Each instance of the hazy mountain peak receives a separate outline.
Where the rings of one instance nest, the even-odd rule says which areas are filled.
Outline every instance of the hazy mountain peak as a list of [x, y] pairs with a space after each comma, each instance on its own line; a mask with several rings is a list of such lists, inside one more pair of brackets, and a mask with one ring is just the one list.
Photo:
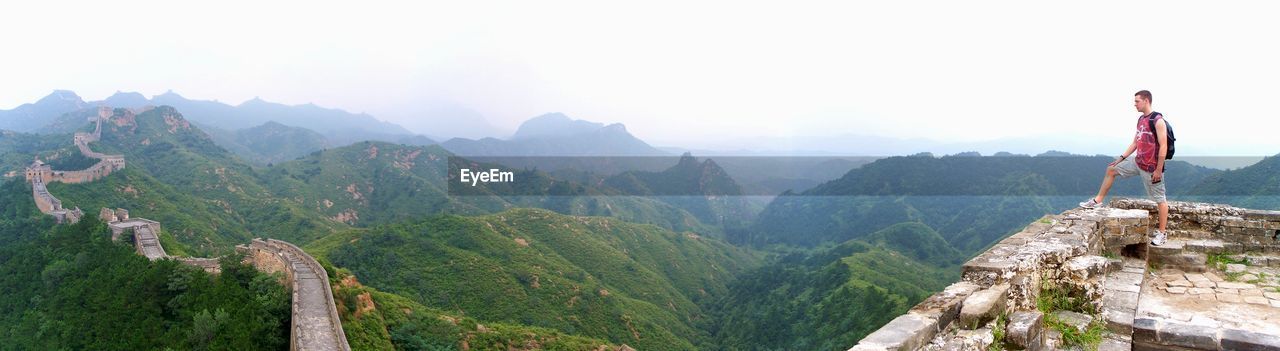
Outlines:
[[697, 159], [693, 156], [692, 156], [691, 152], [684, 152], [681, 156], [675, 168], [682, 168], [697, 167]]
[[175, 92], [171, 89], [167, 89], [165, 93], [158, 95], [153, 96], [152, 99], [166, 98], [175, 99], [184, 99], [185, 101], [185, 98]]
[[614, 123], [606, 126], [600, 129], [603, 132], [609, 132], [611, 133], [616, 132], [627, 133], [625, 125], [621, 123]]
[[64, 103], [68, 102], [75, 103], [83, 103], [83, 100], [75, 92], [68, 90], [54, 90], [51, 94], [37, 101], [37, 105], [47, 105], [57, 103]]
[[138, 107], [150, 104], [150, 101], [143, 95], [137, 92], [126, 92], [118, 91], [101, 102], [113, 107]]
[[606, 127], [601, 123], [593, 122], [582, 120], [575, 120], [570, 118], [562, 113], [556, 112], [541, 115], [530, 119], [521, 124], [515, 133], [511, 138], [512, 140], [548, 137], [558, 137], [589, 133], [600, 130]]
[[237, 106], [259, 105], [268, 104], [272, 104], [262, 99], [258, 96], [256, 96], [252, 99], [248, 100], [244, 102]]

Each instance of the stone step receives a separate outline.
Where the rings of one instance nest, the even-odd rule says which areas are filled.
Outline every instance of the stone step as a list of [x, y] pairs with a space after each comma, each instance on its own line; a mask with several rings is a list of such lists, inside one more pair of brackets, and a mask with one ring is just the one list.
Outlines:
[[1138, 259], [1126, 258], [1123, 263], [1124, 268], [1117, 272], [1108, 273], [1104, 278], [1102, 287], [1103, 291], [1101, 310], [1101, 316], [1104, 320], [1108, 329], [1119, 335], [1130, 335], [1132, 331], [1132, 324], [1134, 319], [1142, 284], [1146, 274], [1146, 262]]
[[1227, 248], [1223, 241], [1214, 239], [1190, 239], [1184, 241], [1184, 251], [1208, 254], [1217, 254], [1227, 252]]
[[1242, 260], [1247, 262], [1248, 266], [1265, 267], [1280, 267], [1280, 256], [1274, 255], [1252, 254], [1238, 254], [1234, 255], [1229, 255], [1228, 258], [1235, 260]]
[[[1152, 245], [1148, 246], [1148, 261], [1157, 268], [1171, 268], [1189, 272], [1204, 272], [1207, 256], [1202, 250], [1214, 250], [1214, 244], [1208, 240], [1195, 240], [1173, 239], [1167, 241], [1164, 245], [1156, 246]], [[1218, 241], [1219, 247], [1222, 242]]]
[[1206, 267], [1207, 255], [1200, 253], [1183, 253], [1170, 256], [1165, 256], [1158, 258], [1152, 257], [1152, 264], [1158, 268], [1168, 268], [1177, 269], [1186, 272], [1202, 272], [1206, 271]]
[[1117, 335], [1104, 338], [1097, 348], [1098, 351], [1127, 351], [1132, 350], [1132, 341], [1126, 337]]

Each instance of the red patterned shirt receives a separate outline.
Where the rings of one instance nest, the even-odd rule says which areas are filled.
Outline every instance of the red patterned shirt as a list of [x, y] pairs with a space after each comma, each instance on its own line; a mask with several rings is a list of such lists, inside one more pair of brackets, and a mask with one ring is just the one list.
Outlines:
[[1158, 141], [1158, 137], [1150, 128], [1151, 125], [1149, 120], [1153, 119], [1158, 122], [1163, 116], [1157, 112], [1152, 112], [1151, 114], [1142, 116], [1137, 120], [1137, 131], [1135, 135], [1135, 140], [1137, 144], [1135, 161], [1141, 170], [1151, 173], [1157, 168], [1160, 151]]

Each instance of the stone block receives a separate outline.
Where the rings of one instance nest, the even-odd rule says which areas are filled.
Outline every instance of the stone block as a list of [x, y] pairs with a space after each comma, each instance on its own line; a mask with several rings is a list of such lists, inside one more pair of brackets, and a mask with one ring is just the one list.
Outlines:
[[1101, 276], [1105, 274], [1110, 264], [1111, 264], [1107, 258], [1100, 256], [1091, 256], [1079, 256], [1072, 258], [1066, 262], [1063, 267], [1072, 279], [1083, 281], [1095, 277]]
[[1166, 321], [1158, 330], [1158, 334], [1159, 344], [1163, 345], [1205, 350], [1218, 350], [1219, 346], [1217, 334], [1217, 329], [1172, 322]]
[[1225, 350], [1280, 350], [1280, 336], [1233, 329], [1228, 329], [1221, 332], [1221, 347]]
[[1105, 338], [1098, 346], [1097, 351], [1130, 351], [1132, 348], [1132, 343], [1128, 341], [1110, 338]]
[[858, 345], [854, 346], [850, 351], [894, 350], [916, 350], [929, 343], [938, 331], [937, 320], [916, 314], [908, 313], [898, 317], [860, 341]]
[[1220, 240], [1206, 239], [1199, 239], [1195, 240], [1190, 240], [1186, 241], [1185, 248], [1186, 251], [1210, 254], [1215, 254], [1225, 252], [1226, 250], [1224, 243]]
[[1155, 319], [1149, 318], [1136, 318], [1132, 325], [1132, 340], [1135, 344], [1135, 346], [1139, 343], [1144, 343], [1155, 344], [1159, 342], [1158, 336], [1158, 332], [1161, 322]]
[[1007, 293], [1009, 289], [1009, 284], [999, 284], [987, 289], [975, 292], [965, 299], [959, 316], [960, 326], [966, 329], [974, 329], [988, 322], [1004, 311], [1007, 304]]
[[1042, 337], [1043, 325], [1043, 314], [1038, 311], [1018, 311], [1009, 315], [1009, 321], [1006, 328], [1005, 341], [1012, 346], [1030, 351], [1037, 351], [1043, 349], [1044, 342]]
[[909, 312], [933, 318], [937, 321], [939, 329], [945, 329], [959, 314], [964, 301], [969, 296], [980, 289], [982, 287], [972, 283], [963, 281], [952, 284], [940, 292], [936, 293], [915, 306]]

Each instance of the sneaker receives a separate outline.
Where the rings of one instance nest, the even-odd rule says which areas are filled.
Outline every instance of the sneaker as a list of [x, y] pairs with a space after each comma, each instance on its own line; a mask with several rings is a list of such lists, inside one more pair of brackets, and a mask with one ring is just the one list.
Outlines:
[[1151, 240], [1151, 244], [1155, 246], [1161, 246], [1166, 242], [1167, 238], [1166, 233], [1163, 231], [1157, 230]]
[[1095, 196], [1095, 198], [1091, 198], [1087, 201], [1079, 203], [1080, 208], [1081, 207], [1088, 208], [1093, 208], [1100, 207], [1101, 203], [1097, 201]]

